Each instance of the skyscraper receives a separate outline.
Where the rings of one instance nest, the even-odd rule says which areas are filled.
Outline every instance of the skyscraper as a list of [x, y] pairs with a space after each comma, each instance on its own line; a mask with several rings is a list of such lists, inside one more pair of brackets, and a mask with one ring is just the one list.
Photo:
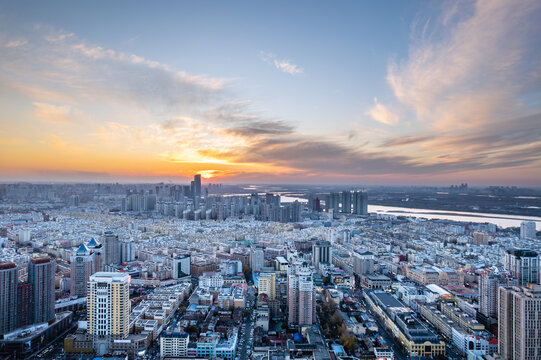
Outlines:
[[301, 326], [312, 325], [315, 317], [315, 297], [312, 273], [307, 263], [306, 262], [295, 267], [290, 267], [288, 277], [288, 323]]
[[520, 234], [520, 238], [523, 239], [535, 239], [536, 237], [536, 223], [532, 221], [524, 221], [521, 223]]
[[0, 335], [2, 335], [10, 332], [17, 328], [18, 324], [17, 313], [17, 281], [18, 283], [17, 268], [13, 262], [0, 262]]
[[71, 271], [70, 290], [71, 296], [86, 297], [87, 293], [87, 285], [89, 278], [95, 271], [94, 258], [94, 253], [84, 244], [83, 243], [71, 257], [70, 261], [71, 261], [70, 267]]
[[509, 271], [511, 275], [517, 278], [519, 286], [525, 286], [529, 283], [539, 284], [540, 277], [539, 276], [540, 265], [538, 253], [532, 250], [524, 249], [518, 249], [515, 248], [506, 250], [504, 261], [504, 268]]
[[257, 246], [253, 246], [251, 249], [250, 254], [250, 262], [251, 270], [255, 272], [261, 270], [261, 269], [264, 265], [264, 253], [263, 248]]
[[94, 252], [94, 268], [92, 272], [92, 273], [97, 272], [102, 270], [102, 263], [104, 262], [103, 255], [103, 248], [102, 244], [98, 242], [93, 238], [91, 238], [91, 239], [86, 245], [90, 251]]
[[32, 323], [36, 324], [50, 322], [54, 321], [55, 317], [55, 264], [49, 257], [43, 257], [41, 258], [34, 258], [30, 260], [28, 267], [28, 280], [32, 285], [31, 313], [30, 316]]
[[498, 352], [503, 359], [510, 360], [528, 360], [541, 359], [541, 285], [529, 284], [528, 287], [499, 287], [498, 300]]
[[114, 234], [110, 231], [106, 231], [104, 234], [104, 246], [105, 258], [104, 265], [119, 264], [120, 262], [120, 243], [117, 235]]
[[194, 185], [193, 191], [194, 197], [201, 197], [201, 176], [200, 174], [196, 174], [194, 177], [193, 183]]
[[103, 354], [109, 351], [109, 345], [112, 339], [121, 339], [127, 337], [129, 333], [129, 316], [130, 312], [129, 287], [129, 275], [125, 273], [105, 272], [98, 272], [91, 276], [88, 283], [87, 311], [88, 321], [88, 332], [93, 338], [94, 348], [99, 355]]
[[512, 278], [507, 274], [495, 273], [487, 269], [482, 272], [479, 281], [479, 311], [484, 315], [488, 317], [496, 318], [498, 313], [498, 308], [497, 304], [498, 298], [498, 290], [499, 286], [506, 286], [517, 285], [516, 279]]
[[368, 205], [368, 196], [366, 191], [356, 191], [354, 192], [353, 193], [353, 199], [352, 204], [353, 202], [353, 213], [359, 215], [367, 215], [368, 213], [367, 207]]
[[315, 241], [312, 246], [312, 260], [313, 266], [318, 270], [321, 264], [330, 264], [332, 260], [332, 249], [331, 245], [329, 241]]
[[342, 205], [341, 212], [344, 213], [351, 213], [352, 197], [351, 191], [347, 190], [349, 191], [343, 191], [341, 195], [342, 201]]

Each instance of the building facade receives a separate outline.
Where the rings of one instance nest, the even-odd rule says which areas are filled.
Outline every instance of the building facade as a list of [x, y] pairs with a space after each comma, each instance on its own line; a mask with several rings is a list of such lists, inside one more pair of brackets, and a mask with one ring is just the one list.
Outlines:
[[540, 269], [539, 254], [533, 250], [512, 248], [506, 251], [504, 259], [504, 268], [509, 271], [511, 275], [517, 278], [519, 286], [526, 286], [528, 283], [539, 284], [540, 276]]
[[104, 354], [109, 350], [109, 346], [112, 339], [121, 339], [127, 337], [129, 333], [129, 318], [131, 307], [129, 296], [129, 275], [124, 273], [106, 272], [98, 272], [91, 276], [88, 283], [87, 315], [88, 321], [88, 333], [93, 337], [94, 347], [98, 354]]
[[1, 262], [0, 265], [0, 335], [2, 335], [10, 332], [17, 328], [18, 324], [17, 313], [17, 292], [18, 274], [16, 265], [12, 262]]
[[498, 330], [499, 336], [498, 351], [501, 357], [506, 360], [528, 360], [541, 359], [541, 285], [533, 284], [529, 284], [528, 287], [499, 287], [498, 298]]
[[71, 257], [70, 270], [71, 268], [70, 291], [71, 296], [86, 297], [87, 293], [87, 284], [90, 277], [95, 271], [94, 253], [83, 243]]
[[55, 319], [55, 264], [49, 257], [44, 257], [40, 258], [34, 258], [30, 260], [28, 267], [28, 280], [32, 285], [31, 313], [30, 317], [33, 324], [46, 323], [52, 323]]

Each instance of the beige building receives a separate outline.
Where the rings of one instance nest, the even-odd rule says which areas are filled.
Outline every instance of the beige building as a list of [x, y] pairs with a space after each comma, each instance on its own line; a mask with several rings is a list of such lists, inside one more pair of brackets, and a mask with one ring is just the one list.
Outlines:
[[130, 313], [129, 286], [129, 275], [124, 273], [108, 272], [98, 272], [91, 276], [89, 281], [87, 305], [88, 321], [88, 333], [93, 337], [95, 350], [98, 354], [102, 354], [108, 351], [111, 339], [119, 339], [126, 338], [129, 334], [129, 317]]
[[259, 294], [265, 294], [270, 298], [268, 299], [274, 300], [276, 297], [276, 291], [275, 287], [276, 279], [275, 273], [260, 273], [259, 277], [258, 290]]
[[499, 353], [503, 359], [510, 360], [528, 360], [541, 359], [541, 285], [529, 284], [528, 287], [499, 287], [498, 294], [498, 303]]

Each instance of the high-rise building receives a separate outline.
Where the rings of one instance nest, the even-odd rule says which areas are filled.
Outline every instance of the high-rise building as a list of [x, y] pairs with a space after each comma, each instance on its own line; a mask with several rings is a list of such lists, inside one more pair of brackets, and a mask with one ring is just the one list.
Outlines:
[[528, 287], [499, 287], [498, 296], [498, 352], [502, 359], [509, 360], [528, 360], [541, 359], [541, 285], [533, 284], [529, 284]]
[[276, 276], [274, 272], [268, 273], [260, 273], [258, 280], [258, 291], [259, 295], [264, 294], [268, 296], [270, 300], [274, 300], [276, 297]]
[[321, 264], [331, 264], [332, 260], [332, 249], [331, 245], [329, 241], [325, 241], [319, 240], [321, 241], [315, 241], [312, 246], [312, 260], [313, 266], [318, 270]]
[[111, 340], [124, 338], [128, 336], [129, 332], [130, 298], [129, 297], [129, 275], [125, 273], [107, 272], [97, 272], [90, 277], [88, 284], [87, 311], [88, 327], [88, 334], [93, 337], [94, 348], [97, 353], [101, 355], [108, 352]]
[[18, 327], [17, 310], [17, 293], [18, 273], [16, 265], [12, 262], [0, 262], [0, 335], [3, 335], [12, 331]]
[[30, 318], [33, 324], [48, 323], [55, 321], [55, 264], [49, 257], [43, 257], [41, 258], [34, 258], [30, 260], [28, 267], [28, 280], [32, 285], [31, 314]]
[[341, 213], [351, 213], [352, 198], [352, 194], [351, 191], [347, 190], [349, 191], [343, 191], [341, 195], [342, 201]]
[[26, 326], [32, 324], [32, 315], [33, 283], [19, 283], [17, 287], [17, 327], [21, 327]]
[[71, 271], [70, 288], [70, 292], [71, 296], [86, 297], [87, 293], [87, 284], [90, 277], [95, 271], [94, 254], [84, 243], [72, 255], [70, 260], [71, 262], [70, 267]]
[[487, 269], [482, 272], [479, 281], [479, 311], [487, 317], [496, 318], [498, 313], [497, 300], [498, 302], [498, 290], [499, 286], [516, 286], [517, 282], [515, 278], [510, 277], [508, 273], [496, 273]]
[[201, 176], [200, 174], [196, 174], [194, 177], [193, 184], [193, 193], [194, 197], [201, 197]]
[[120, 256], [120, 262], [122, 263], [126, 263], [131, 262], [135, 260], [135, 252], [136, 254], [135, 244], [131, 242], [120, 242], [119, 244]]
[[172, 278], [176, 279], [184, 277], [190, 275], [191, 261], [191, 256], [189, 255], [182, 255], [178, 256], [172, 260]]
[[352, 202], [353, 206], [353, 213], [359, 215], [367, 215], [368, 213], [368, 196], [366, 191], [354, 191], [353, 194], [352, 198], [353, 198]]
[[331, 192], [326, 198], [326, 200], [325, 207], [327, 212], [331, 212], [329, 211], [333, 209], [336, 214], [339, 210], [340, 197], [340, 193], [335, 192]]
[[106, 231], [104, 234], [104, 253], [105, 251], [104, 257], [105, 257], [104, 261], [104, 265], [111, 265], [111, 264], [115, 265], [120, 263], [120, 243], [117, 235], [114, 234], [110, 231]]
[[91, 239], [86, 245], [88, 249], [94, 253], [94, 268], [92, 272], [92, 273], [97, 272], [102, 270], [102, 265], [104, 261], [103, 256], [103, 245], [95, 240], [96, 239], [92, 238]]
[[520, 238], [523, 239], [535, 239], [536, 237], [536, 223], [533, 221], [524, 221], [521, 223], [520, 234]]
[[288, 271], [288, 323], [301, 326], [312, 325], [315, 318], [315, 294], [312, 273], [307, 263], [303, 263], [302, 265], [290, 268]]
[[540, 269], [539, 254], [533, 250], [525, 249], [518, 249], [515, 248], [506, 250], [504, 261], [504, 268], [509, 271], [511, 275], [517, 278], [519, 286], [526, 286], [528, 283], [539, 284], [540, 276]]
[[260, 271], [261, 269], [264, 265], [264, 253], [263, 248], [262, 248], [258, 246], [253, 246], [250, 251], [250, 262], [251, 270], [255, 272]]

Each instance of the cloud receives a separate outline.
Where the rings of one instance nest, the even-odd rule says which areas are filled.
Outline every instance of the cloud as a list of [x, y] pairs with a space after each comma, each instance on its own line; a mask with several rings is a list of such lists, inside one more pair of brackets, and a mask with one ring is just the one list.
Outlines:
[[[393, 125], [402, 120], [403, 107], [413, 112], [419, 132], [384, 139], [378, 147], [353, 139], [353, 133], [346, 131], [344, 137], [310, 136], [294, 126], [292, 120], [271, 118], [247, 99], [237, 99], [228, 87], [229, 80], [188, 73], [149, 59], [88, 43], [75, 35], [51, 30], [29, 37], [27, 43], [7, 48], [0, 53], [1, 84], [32, 100], [36, 117], [49, 122], [72, 123], [81, 110], [100, 118], [87, 127], [89, 135], [76, 135], [86, 143], [79, 145], [86, 150], [107, 149], [104, 158], [110, 154], [128, 159], [150, 158], [149, 163], [165, 163], [169, 166], [192, 166], [216, 176], [259, 176], [266, 179], [267, 174], [283, 174], [321, 178], [347, 177], [353, 181], [369, 176], [421, 175], [425, 176], [524, 166], [539, 166], [541, 112], [524, 104], [533, 94], [535, 74], [527, 38], [514, 54], [524, 54], [516, 58], [504, 53], [504, 59], [487, 59], [488, 67], [498, 66], [502, 79], [489, 77], [486, 82], [482, 76], [494, 74], [496, 69], [481, 74], [483, 59], [471, 60], [469, 54], [476, 58], [482, 55], [453, 39], [463, 25], [475, 20], [477, 12], [463, 18], [461, 10], [454, 13], [444, 19], [451, 36], [438, 37], [424, 25], [421, 39], [413, 41], [409, 59], [389, 66], [388, 78], [397, 100], [396, 104], [382, 104], [376, 99], [367, 114], [382, 124]], [[274, 55], [262, 53], [263, 59], [281, 71], [294, 75], [303, 72], [297, 65], [280, 61]], [[49, 138], [48, 145], [61, 149], [75, 142], [68, 136]], [[366, 130], [355, 139], [368, 139], [377, 132], [389, 134], [399, 127]], [[397, 152], [399, 146], [427, 151]], [[530, 77], [520, 82], [523, 71], [530, 71]], [[506, 39], [510, 41], [518, 30], [511, 29]], [[531, 26], [529, 22], [524, 27], [527, 33]], [[493, 6], [483, 2], [478, 7]], [[453, 62], [445, 56], [455, 56]], [[439, 26], [434, 20], [430, 26]], [[449, 47], [461, 53], [456, 55]], [[400, 119], [394, 112], [400, 110]]]
[[[48, 94], [55, 94], [55, 98], [68, 97], [75, 103], [93, 103], [100, 106], [107, 105], [112, 106], [129, 104], [156, 113], [163, 113], [167, 111], [194, 111], [199, 106], [218, 100], [223, 96], [230, 79], [211, 77], [203, 75], [195, 75], [173, 68], [168, 65], [136, 55], [122, 52], [89, 43], [81, 39], [75, 34], [40, 26], [39, 30], [30, 30], [24, 46], [11, 46], [0, 53], [0, 67], [2, 71], [2, 82], [26, 95], [33, 96], [32, 100], [42, 100], [43, 96], [36, 89], [46, 89]], [[8, 45], [14, 41], [7, 41]]]
[[400, 136], [402, 137], [398, 137], [385, 140], [385, 141], [382, 146], [388, 147], [392, 147], [403, 146], [421, 143], [434, 138], [431, 136]]
[[2, 45], [3, 47], [8, 48], [13, 48], [20, 47], [28, 43], [27, 42], [26, 40], [12, 40]]
[[260, 54], [262, 59], [267, 63], [275, 66], [275, 68], [283, 72], [287, 73], [291, 75], [295, 75], [304, 73], [304, 70], [302, 68], [288, 60], [278, 59], [274, 54], [261, 51]]
[[417, 118], [438, 129], [446, 129], [451, 126], [462, 129], [478, 128], [494, 121], [514, 117], [523, 110], [520, 97], [539, 85], [540, 77], [532, 78], [531, 74], [539, 67], [538, 59], [540, 44], [532, 34], [537, 34], [541, 29], [537, 20], [541, 14], [539, 1], [531, 0], [518, 3], [501, 0], [478, 0], [472, 8], [465, 4], [463, 9], [449, 8], [444, 10], [443, 22], [431, 21], [430, 34], [426, 36], [424, 28], [410, 48], [408, 60], [399, 63], [393, 62], [389, 66], [387, 79], [397, 98], [401, 103], [414, 109]]
[[[431, 17], [430, 21], [418, 22], [412, 33], [412, 38], [407, 59], [391, 62], [388, 68], [387, 80], [398, 102], [395, 106], [403, 108], [401, 113], [410, 111], [415, 133], [390, 137], [382, 142], [381, 150], [407, 145], [416, 150], [415, 157], [422, 166], [414, 167], [421, 172], [480, 171], [484, 169], [501, 169], [524, 166], [539, 170], [541, 159], [541, 152], [536, 153], [541, 136], [541, 104], [538, 100], [541, 83], [541, 43], [536, 35], [540, 33], [541, 2], [530, 0], [518, 3], [499, 0], [479, 0], [473, 3], [454, 2], [452, 6], [444, 5], [441, 16]], [[380, 108], [379, 118], [385, 120], [385, 111]], [[371, 110], [377, 110], [377, 105]]]
[[60, 106], [46, 103], [34, 102], [34, 115], [39, 118], [46, 121], [60, 123], [71, 123], [74, 121], [72, 115], [72, 110], [70, 106]]
[[374, 106], [366, 113], [373, 119], [383, 124], [389, 125], [393, 125], [398, 123], [399, 119], [397, 115], [390, 111], [387, 107], [382, 104], [378, 102], [377, 98], [374, 98]]

